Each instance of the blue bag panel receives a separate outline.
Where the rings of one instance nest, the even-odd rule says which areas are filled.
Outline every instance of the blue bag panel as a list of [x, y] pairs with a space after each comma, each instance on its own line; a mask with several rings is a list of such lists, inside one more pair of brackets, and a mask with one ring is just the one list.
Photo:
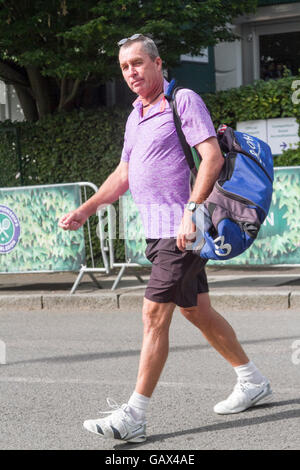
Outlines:
[[[199, 234], [193, 245], [193, 248], [202, 259], [226, 260], [237, 256], [242, 253], [253, 243], [254, 239], [244, 232], [236, 223], [229, 219], [223, 219], [218, 226], [218, 234], [213, 238], [208, 232], [204, 232], [204, 234]], [[205, 243], [200, 243], [203, 236], [204, 236]], [[203, 245], [199, 252], [199, 247], [203, 244]]]
[[234, 131], [235, 138], [243, 150], [252, 155], [263, 167], [266, 171], [272, 181], [274, 180], [273, 158], [271, 150], [269, 145], [263, 141], [255, 137], [245, 133], [244, 132]]
[[[225, 181], [222, 187], [225, 190], [253, 202], [253, 204], [259, 207], [263, 210], [265, 218], [268, 213], [272, 197], [272, 184], [259, 166], [250, 158], [240, 153], [236, 154], [234, 170], [231, 176], [230, 180]], [[225, 158], [231, 158], [229, 155]]]

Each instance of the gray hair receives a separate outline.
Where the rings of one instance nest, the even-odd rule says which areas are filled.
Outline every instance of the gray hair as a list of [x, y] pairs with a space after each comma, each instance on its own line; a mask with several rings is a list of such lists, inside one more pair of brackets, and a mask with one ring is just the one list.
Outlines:
[[140, 35], [137, 39], [133, 39], [133, 40], [129, 39], [122, 45], [120, 49], [123, 48], [127, 48], [136, 43], [141, 43], [144, 50], [153, 61], [159, 56], [158, 48], [152, 39], [146, 36], [142, 35]]

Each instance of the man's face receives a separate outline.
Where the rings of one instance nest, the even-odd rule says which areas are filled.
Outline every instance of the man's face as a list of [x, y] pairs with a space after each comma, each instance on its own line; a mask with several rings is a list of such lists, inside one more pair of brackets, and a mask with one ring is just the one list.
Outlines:
[[121, 48], [119, 56], [120, 66], [125, 80], [131, 90], [140, 96], [145, 98], [148, 96], [160, 86], [162, 82], [162, 60], [158, 57], [153, 61], [145, 51], [144, 51], [141, 43], [137, 42], [126, 48]]

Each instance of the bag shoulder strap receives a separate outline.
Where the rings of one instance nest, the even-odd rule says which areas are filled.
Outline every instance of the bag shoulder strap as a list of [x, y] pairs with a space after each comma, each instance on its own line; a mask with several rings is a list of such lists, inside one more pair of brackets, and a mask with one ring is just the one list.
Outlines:
[[194, 176], [197, 172], [197, 168], [196, 168], [194, 159], [191, 147], [188, 144], [182, 130], [181, 121], [177, 110], [176, 95], [179, 90], [184, 87], [176, 87], [176, 82], [173, 78], [170, 83], [166, 93], [165, 92], [165, 97], [169, 103], [172, 110], [173, 114], [174, 121], [177, 133], [189, 167]]

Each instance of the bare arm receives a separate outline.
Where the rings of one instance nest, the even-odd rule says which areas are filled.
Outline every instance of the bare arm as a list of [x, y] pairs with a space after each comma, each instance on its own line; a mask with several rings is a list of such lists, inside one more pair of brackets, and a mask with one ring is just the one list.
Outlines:
[[94, 195], [84, 203], [77, 209], [66, 214], [60, 218], [58, 225], [65, 230], [76, 230], [81, 227], [86, 220], [93, 214], [97, 212], [98, 207], [102, 205], [107, 205], [112, 203], [117, 200], [120, 196], [126, 192], [129, 186], [128, 183], [128, 163], [124, 162], [120, 162], [120, 163], [115, 170], [105, 181]]
[[[201, 154], [202, 160], [192, 192], [188, 201], [193, 201], [199, 204], [204, 202], [210, 194], [223, 166], [224, 160], [216, 137], [211, 137], [196, 146], [197, 151]], [[190, 242], [195, 236], [195, 226], [191, 219], [191, 211], [185, 210], [179, 230], [177, 238], [177, 247], [183, 251], [186, 247], [186, 243]]]
[[103, 184], [101, 186], [95, 195], [94, 195], [89, 199], [81, 206], [81, 210], [86, 212], [88, 217], [95, 213], [100, 205], [107, 205], [112, 203], [116, 201], [123, 194], [127, 191], [128, 187], [128, 163], [120, 162], [114, 172], [110, 174]]
[[193, 189], [189, 200], [199, 204], [204, 202], [210, 194], [223, 166], [224, 160], [216, 137], [212, 137], [197, 145], [196, 148], [202, 158], [202, 160]]

